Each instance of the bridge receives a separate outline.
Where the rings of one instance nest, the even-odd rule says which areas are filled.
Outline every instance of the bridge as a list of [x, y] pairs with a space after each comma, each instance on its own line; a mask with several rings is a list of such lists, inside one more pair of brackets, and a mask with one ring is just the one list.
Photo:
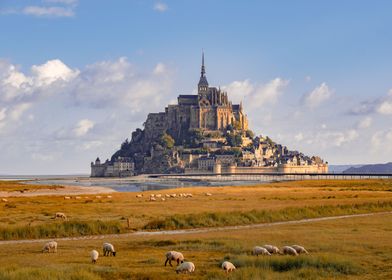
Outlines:
[[159, 179], [159, 178], [166, 179], [188, 180], [195, 181], [266, 181], [280, 181], [303, 180], [351, 180], [374, 179], [392, 179], [392, 174], [368, 174], [346, 173], [275, 173], [223, 173], [219, 174], [209, 173], [185, 173], [181, 174], [157, 174], [149, 175], [147, 177]]

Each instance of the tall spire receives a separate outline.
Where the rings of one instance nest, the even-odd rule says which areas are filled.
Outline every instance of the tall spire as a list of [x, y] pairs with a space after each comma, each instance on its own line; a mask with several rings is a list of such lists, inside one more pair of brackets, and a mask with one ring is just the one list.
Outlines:
[[202, 51], [202, 61], [201, 72], [201, 76], [204, 77], [205, 76], [205, 72], [204, 57], [204, 51]]

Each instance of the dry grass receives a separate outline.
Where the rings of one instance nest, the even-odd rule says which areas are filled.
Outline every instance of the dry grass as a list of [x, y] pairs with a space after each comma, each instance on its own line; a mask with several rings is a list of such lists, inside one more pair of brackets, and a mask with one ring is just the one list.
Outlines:
[[56, 189], [63, 188], [62, 186], [58, 185], [38, 185], [24, 184], [22, 183], [26, 181], [1, 181], [0, 179], [0, 193], [1, 191], [10, 192], [15, 192], [13, 191], [20, 192], [25, 192], [40, 189]]
[[[391, 214], [370, 217], [361, 217], [342, 220], [319, 222], [309, 224], [277, 226], [263, 229], [252, 229], [222, 232], [215, 232], [187, 235], [122, 238], [110, 240], [96, 240], [60, 241], [57, 254], [40, 253], [43, 243], [11, 245], [0, 245], [0, 279], [167, 279], [313, 279], [392, 279], [392, 240], [389, 235], [392, 231]], [[248, 255], [254, 245], [262, 245], [267, 243], [283, 246], [296, 243], [304, 245], [311, 253], [298, 258], [282, 256], [266, 257], [256, 257]], [[164, 253], [169, 250], [177, 250], [182, 251], [186, 259], [195, 263], [197, 269], [193, 275], [176, 275], [173, 268], [164, 266]], [[117, 249], [117, 257], [100, 257], [96, 265], [90, 264], [89, 251], [93, 249], [101, 250], [102, 242], [111, 241]], [[238, 265], [238, 269], [227, 278], [218, 265], [226, 258]]]
[[[186, 228], [204, 226], [220, 226], [286, 220], [311, 217], [390, 210], [392, 201], [392, 180], [361, 180], [359, 181], [309, 181], [262, 184], [258, 186], [198, 188], [182, 188], [168, 190], [143, 192], [144, 198], [136, 198], [136, 193], [114, 193], [110, 199], [105, 195], [93, 196], [95, 195], [82, 196], [78, 199], [65, 200], [63, 196], [22, 197], [15, 197], [7, 198], [8, 202], [0, 202], [0, 239], [31, 238], [58, 236], [72, 236], [105, 233], [125, 232], [145, 228]], [[157, 194], [184, 193], [193, 193], [193, 198], [172, 198], [162, 201], [149, 202], [148, 198], [151, 193]], [[69, 218], [69, 222], [65, 223], [53, 219], [54, 212], [65, 212]], [[113, 225], [109, 227], [101, 227], [102, 223]], [[232, 213], [230, 219], [224, 218], [228, 213]], [[212, 196], [205, 196], [206, 191], [211, 192]], [[131, 225], [128, 229], [127, 220], [129, 219]], [[155, 224], [164, 226], [150, 226]]]

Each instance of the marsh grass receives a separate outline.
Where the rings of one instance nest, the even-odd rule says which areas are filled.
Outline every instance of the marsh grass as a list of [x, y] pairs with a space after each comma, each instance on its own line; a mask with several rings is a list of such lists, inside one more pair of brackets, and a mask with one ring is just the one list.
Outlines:
[[122, 233], [122, 227], [118, 221], [104, 221], [100, 220], [90, 221], [76, 221], [53, 222], [34, 226], [12, 226], [0, 227], [0, 239], [4, 240], [17, 239], [29, 239], [44, 238], [67, 237], [71, 237], [87, 235], [92, 235], [114, 233]]
[[0, 279], [5, 280], [25, 280], [29, 279], [40, 280], [62, 280], [66, 279], [73, 280], [101, 280], [102, 278], [97, 274], [92, 271], [92, 269], [88, 269], [79, 267], [69, 268], [54, 268], [46, 267], [45, 269], [32, 267], [28, 267], [22, 268], [14, 266], [0, 268]]
[[156, 219], [149, 222], [142, 229], [155, 230], [184, 229], [189, 228], [227, 226], [234, 225], [241, 225], [259, 223], [263, 223], [321, 217], [328, 216], [334, 216], [348, 214], [357, 214], [361, 213], [392, 210], [392, 201], [385, 202], [367, 203], [347, 205], [329, 205], [306, 207], [299, 208], [297, 207], [290, 207], [275, 211], [267, 210], [253, 210], [244, 212], [240, 211], [205, 213], [191, 214], [181, 215], [181, 214], [169, 216], [162, 219]]

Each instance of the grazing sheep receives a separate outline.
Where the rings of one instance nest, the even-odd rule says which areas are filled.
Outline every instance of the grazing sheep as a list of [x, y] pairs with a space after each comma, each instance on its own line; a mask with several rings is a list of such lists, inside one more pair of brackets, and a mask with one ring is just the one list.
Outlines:
[[261, 246], [263, 247], [271, 254], [278, 254], [280, 252], [278, 247], [271, 245], [263, 245], [265, 246]]
[[80, 200], [82, 198], [80, 196], [76, 196], [75, 198], [76, 200]]
[[103, 197], [101, 196], [95, 196], [95, 198], [100, 199]]
[[161, 198], [163, 196], [160, 194], [156, 194], [155, 197], [157, 198]]
[[113, 197], [110, 195], [108, 195], [107, 198], [111, 199]]
[[265, 248], [259, 246], [255, 246], [253, 249], [252, 254], [257, 256], [260, 255], [264, 255], [271, 256], [271, 253]]
[[144, 196], [141, 194], [136, 195], [137, 198], [142, 198]]
[[59, 219], [67, 220], [67, 216], [63, 213], [62, 212], [58, 212], [56, 213], [55, 214], [54, 220], [55, 219], [61, 218]]
[[236, 267], [230, 262], [226, 261], [222, 263], [222, 269], [225, 270], [226, 273], [228, 273], [236, 269]]
[[170, 194], [170, 197], [174, 198], [178, 195], [175, 194]]
[[165, 265], [166, 267], [168, 261], [171, 267], [172, 266], [171, 261], [176, 261], [178, 266], [180, 262], [182, 263], [184, 262], [184, 258], [182, 253], [174, 251], [170, 251], [165, 254], [166, 258]]
[[8, 200], [4, 198], [2, 198], [1, 201], [4, 202], [8, 202]]
[[94, 250], [93, 249], [90, 253], [91, 260], [94, 265], [97, 261], [99, 256], [99, 255], [98, 251]]
[[178, 274], [179, 273], [190, 273], [194, 272], [195, 268], [195, 265], [191, 262], [185, 262], [181, 263], [176, 269], [176, 273]]
[[188, 193], [187, 192], [186, 197], [192, 197], [194, 196], [190, 193]]
[[66, 196], [65, 195], [64, 200], [70, 200], [72, 198], [70, 196]]
[[104, 256], [108, 256], [113, 255], [111, 256], [116, 256], [116, 252], [113, 245], [109, 243], [103, 243], [103, 254]]
[[167, 198], [170, 198], [171, 197], [170, 194], [165, 194], [166, 199]]
[[295, 249], [298, 254], [309, 254], [307, 250], [303, 247], [298, 245], [292, 245], [291, 247]]
[[43, 253], [46, 252], [50, 253], [51, 251], [55, 253], [57, 252], [57, 242], [55, 241], [50, 241], [46, 243], [43, 247], [42, 251]]
[[163, 201], [167, 200], [165, 198], [161, 198], [162, 202]]
[[205, 193], [206, 196], [212, 196], [212, 194], [210, 193]]
[[289, 255], [298, 256], [298, 255], [297, 251], [293, 248], [289, 246], [284, 246], [282, 249], [282, 254]]
[[150, 199], [148, 200], [152, 201], [156, 201], [156, 198], [154, 197], [150, 197]]

